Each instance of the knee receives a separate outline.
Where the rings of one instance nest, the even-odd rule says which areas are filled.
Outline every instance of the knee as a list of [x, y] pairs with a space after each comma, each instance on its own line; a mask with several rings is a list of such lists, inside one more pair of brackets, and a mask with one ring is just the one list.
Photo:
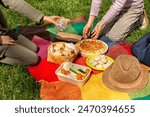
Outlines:
[[35, 65], [39, 62], [40, 58], [36, 53], [33, 57], [32, 65]]
[[27, 61], [26, 65], [29, 66], [35, 65], [39, 63], [40, 59], [40, 57], [36, 54], [32, 54], [34, 55], [30, 56], [30, 60]]
[[123, 39], [123, 36], [111, 33], [110, 32], [108, 36], [111, 41], [119, 41]]

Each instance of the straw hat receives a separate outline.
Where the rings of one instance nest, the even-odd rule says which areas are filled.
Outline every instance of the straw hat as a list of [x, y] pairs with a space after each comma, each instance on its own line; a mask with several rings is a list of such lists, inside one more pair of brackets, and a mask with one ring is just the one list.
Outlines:
[[148, 70], [141, 65], [140, 65], [138, 60], [134, 57], [129, 55], [121, 55], [115, 60], [114, 64], [113, 64], [106, 69], [103, 74], [102, 79], [103, 77], [103, 82], [108, 88], [119, 91], [128, 92], [134, 92], [143, 89], [145, 87], [149, 80], [148, 75]]

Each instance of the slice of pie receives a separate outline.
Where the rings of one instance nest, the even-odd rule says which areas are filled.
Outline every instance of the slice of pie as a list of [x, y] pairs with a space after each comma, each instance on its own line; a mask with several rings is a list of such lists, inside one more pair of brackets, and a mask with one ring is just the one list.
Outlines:
[[77, 45], [81, 53], [81, 56], [85, 56], [86, 57], [90, 56], [94, 54], [102, 54], [106, 53], [106, 52], [108, 49], [108, 47], [106, 43], [102, 41], [98, 40], [87, 39], [85, 40], [80, 41]]

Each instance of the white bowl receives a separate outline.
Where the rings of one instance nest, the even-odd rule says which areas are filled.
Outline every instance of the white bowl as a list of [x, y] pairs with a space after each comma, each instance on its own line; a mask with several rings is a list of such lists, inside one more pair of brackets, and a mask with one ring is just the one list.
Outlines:
[[[89, 78], [91, 73], [91, 68], [84, 66], [76, 64], [69, 62], [66, 62], [62, 63], [60, 67], [55, 71], [55, 73], [58, 77], [59, 80], [62, 81], [70, 83], [78, 86], [81, 87], [86, 83]], [[72, 74], [76, 74], [74, 73], [70, 73], [71, 75], [65, 75], [61, 73], [61, 69], [62, 69], [64, 64], [65, 64], [68, 63], [74, 66], [75, 67], [83, 70], [88, 69], [90, 70], [90, 72], [86, 75], [84, 79], [80, 80], [77, 80], [74, 76], [73, 78], [74, 75]]]

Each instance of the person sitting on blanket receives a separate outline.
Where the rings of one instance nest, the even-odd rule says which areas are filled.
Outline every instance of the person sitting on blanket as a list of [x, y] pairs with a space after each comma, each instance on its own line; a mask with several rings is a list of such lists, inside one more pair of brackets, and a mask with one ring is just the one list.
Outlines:
[[[141, 24], [140, 23], [142, 24], [142, 20], [144, 12], [144, 0], [113, 0], [112, 3], [111, 7], [109, 9], [106, 13], [98, 23], [93, 31], [92, 30], [91, 37], [94, 39], [98, 39], [100, 35], [101, 38], [104, 35], [106, 35], [104, 39], [101, 39], [107, 43], [108, 42], [117, 42], [122, 40], [128, 35], [137, 27]], [[90, 32], [94, 21], [96, 16], [98, 16], [98, 14], [100, 7], [102, 3], [102, 0], [92, 0], [90, 15], [88, 22], [85, 26], [83, 32], [83, 37], [86, 38], [90, 35]], [[107, 38], [107, 42], [106, 40]]]
[[[0, 12], [0, 62], [3, 63], [14, 65], [15, 64], [19, 64], [30, 65], [34, 65], [38, 63], [39, 59], [39, 58], [36, 52], [38, 51], [38, 47], [31, 41], [22, 35], [21, 35], [9, 30], [7, 27], [6, 21], [1, 11]], [[30, 19], [37, 22], [41, 22], [42, 21], [46, 23], [57, 25], [56, 19], [57, 20], [61, 17], [57, 16], [46, 16], [40, 11], [35, 8], [25, 1], [23, 0], [0, 0], [1, 5], [2, 5], [13, 10]]]

